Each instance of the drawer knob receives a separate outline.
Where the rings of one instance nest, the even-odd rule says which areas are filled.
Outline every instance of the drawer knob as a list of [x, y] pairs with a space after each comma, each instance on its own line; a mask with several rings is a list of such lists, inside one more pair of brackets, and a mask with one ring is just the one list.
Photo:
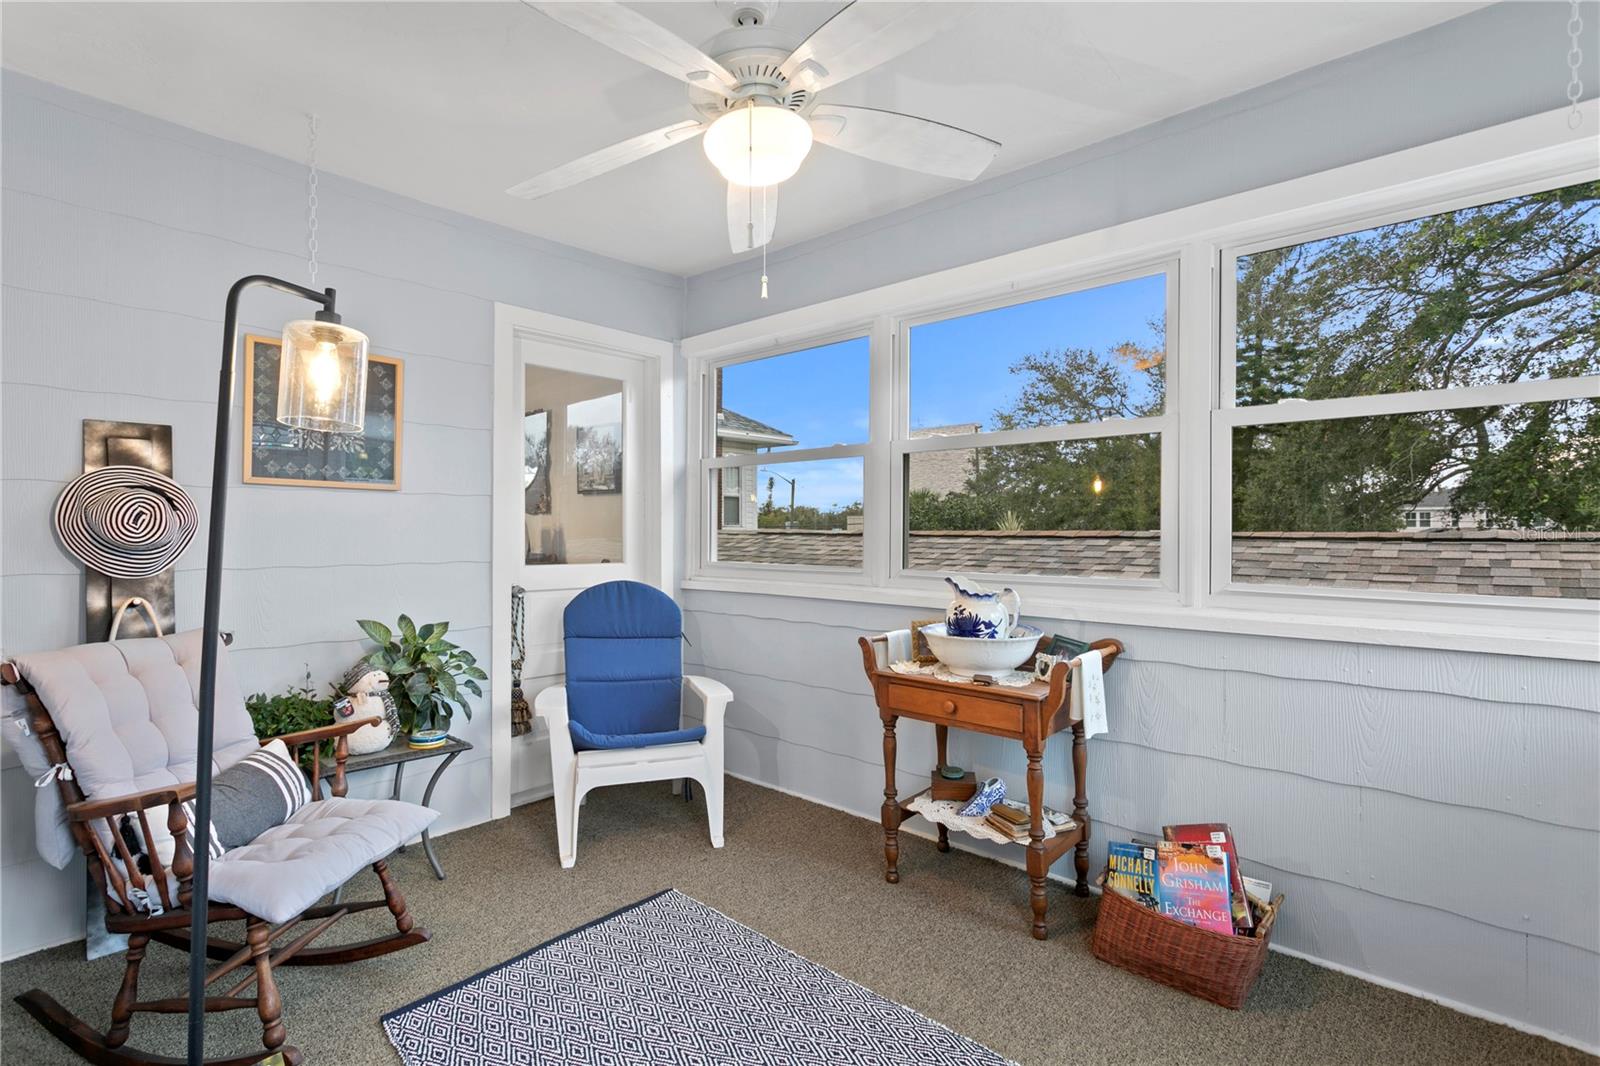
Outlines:
[[956, 703], [951, 700], [945, 700], [942, 708], [945, 713], [950, 714], [956, 713]]

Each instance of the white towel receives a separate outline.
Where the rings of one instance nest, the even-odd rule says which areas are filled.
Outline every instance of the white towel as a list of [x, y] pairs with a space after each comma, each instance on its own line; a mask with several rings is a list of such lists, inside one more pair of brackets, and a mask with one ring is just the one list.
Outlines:
[[1086, 739], [1108, 732], [1102, 654], [1100, 650], [1092, 649], [1080, 655], [1071, 677], [1069, 717], [1072, 722], [1083, 721]]

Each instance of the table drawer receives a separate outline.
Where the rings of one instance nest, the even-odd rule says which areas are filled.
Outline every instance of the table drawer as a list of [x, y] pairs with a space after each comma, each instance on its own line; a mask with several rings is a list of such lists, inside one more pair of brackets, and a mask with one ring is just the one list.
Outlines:
[[952, 696], [940, 691], [906, 685], [889, 684], [888, 698], [891, 709], [898, 712], [923, 716], [932, 721], [947, 721], [1021, 735], [1021, 709], [1015, 702], [973, 695]]

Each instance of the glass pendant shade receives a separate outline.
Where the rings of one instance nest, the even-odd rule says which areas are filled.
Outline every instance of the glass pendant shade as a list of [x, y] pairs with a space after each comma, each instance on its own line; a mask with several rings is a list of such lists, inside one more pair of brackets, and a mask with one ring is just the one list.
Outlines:
[[331, 433], [357, 434], [363, 432], [366, 397], [368, 341], [366, 334], [336, 322], [303, 320], [289, 323], [283, 330], [276, 421], [292, 427]]
[[726, 180], [733, 184], [757, 188], [777, 184], [793, 176], [808, 154], [813, 142], [813, 135], [809, 122], [787, 108], [749, 103], [726, 113], [714, 121], [702, 137], [705, 153]]

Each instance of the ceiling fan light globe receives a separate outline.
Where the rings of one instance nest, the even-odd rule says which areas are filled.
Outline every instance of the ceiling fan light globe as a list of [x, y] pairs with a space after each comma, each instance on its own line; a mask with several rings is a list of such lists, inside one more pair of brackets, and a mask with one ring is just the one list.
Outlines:
[[704, 134], [703, 144], [706, 155], [728, 182], [747, 187], [766, 187], [785, 181], [796, 173], [811, 149], [814, 138], [809, 123], [794, 112], [780, 106], [750, 104], [730, 111], [715, 120]]

